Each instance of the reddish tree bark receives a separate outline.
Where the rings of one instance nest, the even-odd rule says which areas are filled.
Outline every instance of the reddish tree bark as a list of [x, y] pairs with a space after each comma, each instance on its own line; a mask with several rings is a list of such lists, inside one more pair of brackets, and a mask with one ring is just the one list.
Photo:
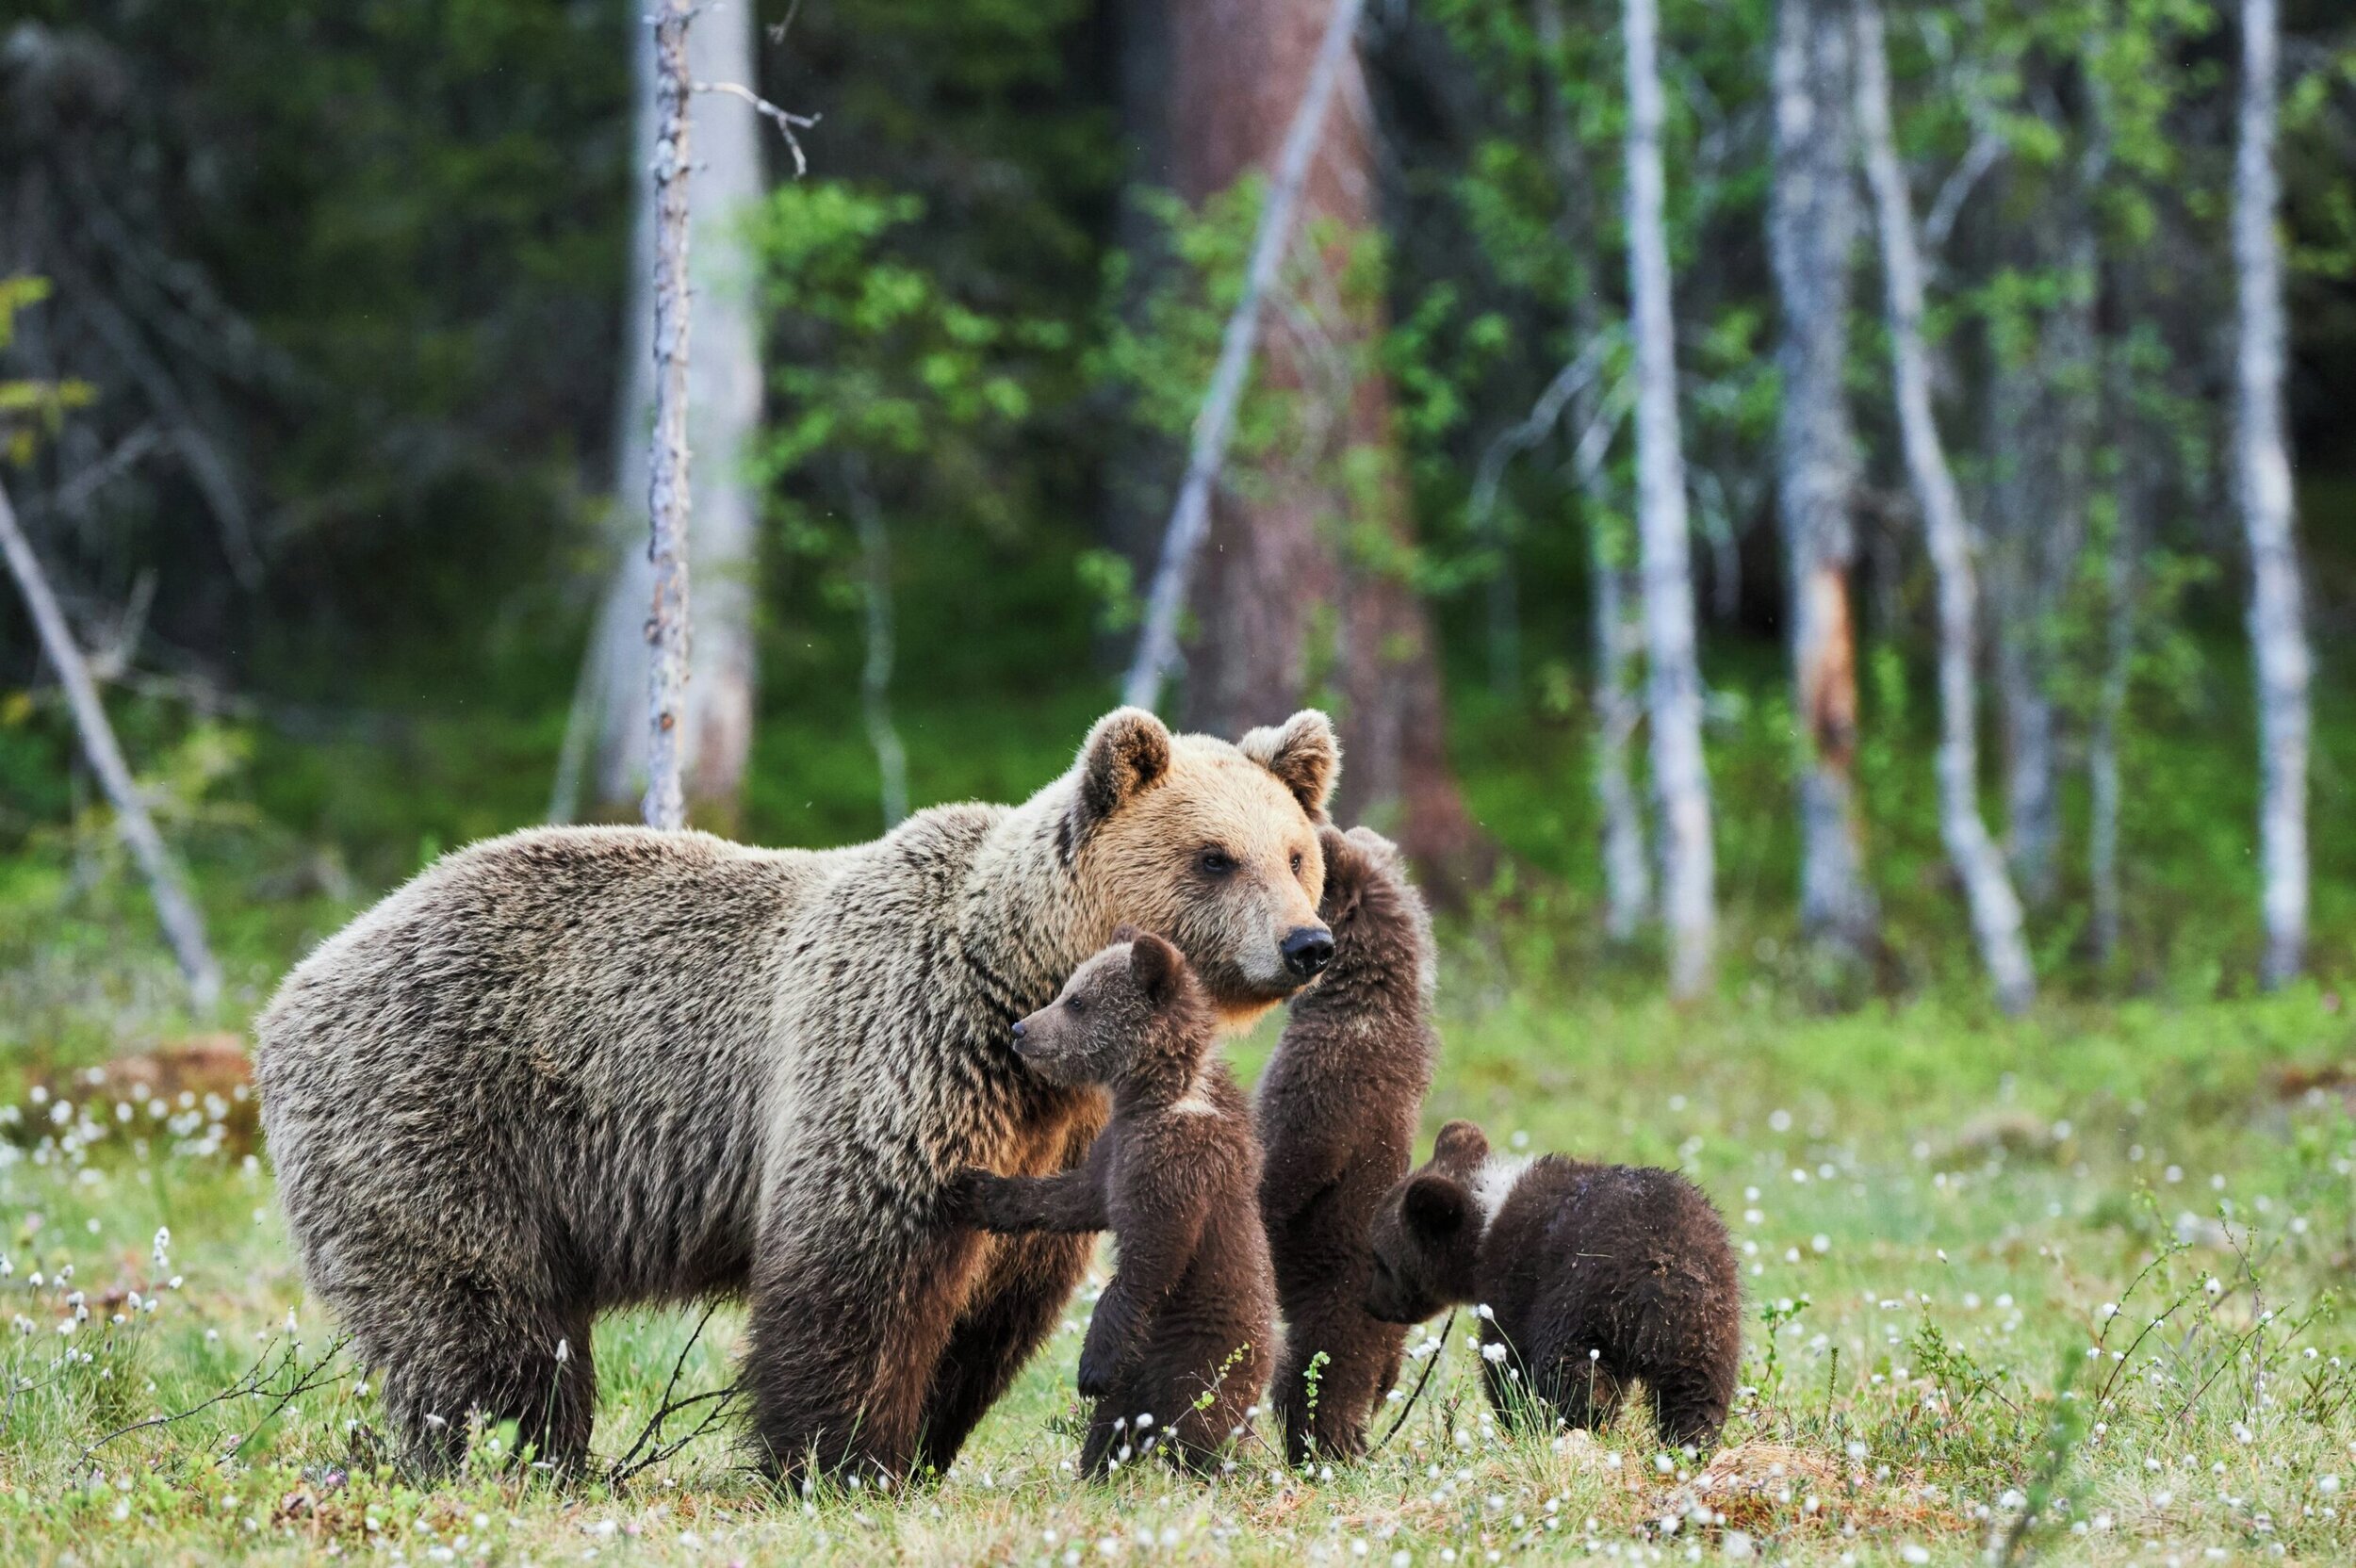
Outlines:
[[[1367, 348], [1384, 328], [1380, 302], [1352, 298], [1340, 285], [1351, 239], [1378, 223], [1367, 95], [1354, 57], [1326, 121], [1305, 189], [1285, 294], [1266, 315], [1259, 382], [1294, 399], [1296, 425], [1262, 457], [1233, 459], [1215, 508], [1192, 600], [1200, 629], [1186, 654], [1186, 723], [1229, 736], [1315, 701], [1332, 705], [1341, 730], [1346, 760], [1336, 814], [1389, 831], [1426, 870], [1449, 878], [1478, 872], [1481, 843], [1446, 760], [1444, 710], [1432, 634], [1423, 605], [1395, 565], [1413, 537], [1386, 380], [1365, 366]], [[1170, 161], [1179, 194], [1197, 204], [1273, 162], [1307, 81], [1329, 15], [1329, 0], [1172, 0], [1170, 10]], [[1375, 477], [1342, 484], [1343, 454], [1361, 477], [1372, 453]]]

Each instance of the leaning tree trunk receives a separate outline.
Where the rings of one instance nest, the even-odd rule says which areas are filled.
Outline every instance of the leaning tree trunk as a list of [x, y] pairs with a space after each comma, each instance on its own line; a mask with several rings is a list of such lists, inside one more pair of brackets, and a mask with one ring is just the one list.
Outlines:
[[[1628, 615], [1629, 554], [1625, 517], [1614, 498], [1607, 455], [1618, 408], [1599, 366], [1572, 397], [1573, 467], [1589, 550], [1594, 678], [1595, 753], [1593, 782], [1600, 817], [1600, 858], [1605, 879], [1607, 936], [1616, 942], [1631, 940], [1651, 912], [1653, 897], [1644, 811], [1632, 769], [1633, 741], [1644, 710], [1634, 688], [1643, 627]], [[1563, 204], [1556, 227], [1559, 239], [1576, 261], [1570, 309], [1573, 340], [1581, 353], [1595, 344], [1605, 330], [1591, 171], [1564, 103], [1566, 29], [1561, 0], [1535, 0], [1534, 20], [1540, 49], [1539, 94], [1548, 155], [1562, 188]]]
[[192, 1009], [201, 1016], [210, 1012], [221, 997], [221, 973], [206, 940], [201, 912], [186, 888], [177, 864], [157, 830], [120, 750], [90, 672], [4, 490], [0, 488], [0, 550], [25, 599], [43, 650], [57, 671], [87, 758], [114, 810], [118, 834], [132, 852], [147, 880], [159, 921], [189, 988]]
[[2309, 893], [2306, 810], [2311, 660], [2303, 624], [2302, 595], [2294, 528], [2294, 498], [2282, 406], [2285, 341], [2281, 252], [2275, 231], [2280, 182], [2274, 162], [2279, 32], [2277, 0], [2242, 0], [2243, 66], [2233, 221], [2238, 309], [2235, 446], [2236, 488], [2251, 561], [2250, 638], [2253, 649], [2261, 745], [2260, 853], [2266, 939], [2263, 978], [2271, 987], [2294, 978], [2303, 968]]
[[1770, 234], [1772, 259], [1784, 317], [1777, 490], [1789, 566], [1795, 710], [1800, 747], [1801, 907], [1803, 929], [1855, 959], [1874, 940], [1878, 911], [1866, 879], [1855, 773], [1858, 713], [1851, 582], [1856, 552], [1850, 507], [1855, 479], [1855, 446], [1845, 398], [1850, 264], [1858, 224], [1851, 171], [1849, 31], [1839, 0], [1782, 0], [1775, 58], [1775, 155]]
[[1663, 838], [1663, 914], [1671, 947], [1670, 993], [1680, 1000], [1697, 997], [1710, 984], [1714, 941], [1714, 857], [1710, 803], [1701, 731], [1702, 699], [1677, 395], [1661, 136], [1663, 117], [1655, 0], [1626, 0], [1624, 16], [1628, 112], [1627, 171], [1631, 327], [1635, 357], [1638, 511], [1648, 668], [1647, 690], [1655, 783], [1661, 805]]
[[[725, 829], [733, 823], [750, 751], [756, 673], [754, 638], [758, 505], [740, 465], [760, 422], [762, 396], [758, 318], [727, 237], [738, 215], [763, 193], [758, 116], [739, 99], [704, 93], [687, 109], [694, 155], [684, 184], [696, 255], [693, 275], [695, 352], [686, 368], [685, 439], [698, 466], [686, 542], [695, 564], [695, 614], [679, 745], [687, 799], [698, 817]], [[626, 339], [626, 371], [616, 427], [616, 548], [620, 563], [593, 632], [568, 751], [589, 753], [590, 808], [598, 815], [621, 815], [644, 785], [647, 760], [648, 611], [656, 577], [648, 555], [649, 421], [655, 403], [656, 157], [659, 139], [654, 40], [643, 28], [637, 61], [641, 164]], [[694, 82], [744, 84], [757, 80], [755, 8], [748, 5], [699, 13], [686, 39], [686, 69]], [[570, 816], [574, 804], [561, 788], [550, 815]]]
[[1923, 286], [1910, 198], [1894, 143], [1890, 115], [1883, 20], [1876, 0], [1855, 0], [1857, 124], [1875, 208], [1886, 294], [1895, 399], [1905, 454], [1937, 580], [1941, 737], [1938, 759], [1942, 836], [1969, 903], [1974, 933], [2001, 1006], [2017, 1013], [2034, 1001], [2035, 978], [2022, 936], [2021, 905], [1978, 808], [1973, 654], [1977, 593], [1968, 526], [1933, 416], [1928, 358], [1922, 336]]
[[[1446, 760], [1444, 713], [1432, 632], [1413, 586], [1394, 569], [1342, 549], [1342, 529], [1366, 530], [1403, 549], [1412, 535], [1386, 381], [1366, 362], [1383, 327], [1380, 302], [1348, 297], [1340, 277], [1350, 243], [1378, 225], [1366, 85], [1352, 48], [1303, 186], [1298, 234], [1316, 226], [1340, 237], [1323, 250], [1296, 239], [1290, 268], [1316, 286], [1292, 286], [1287, 309], [1271, 311], [1262, 333], [1262, 382], [1301, 412], [1296, 433], [1258, 459], [1251, 481], [1216, 496], [1194, 603], [1201, 631], [1186, 650], [1185, 708], [1188, 725], [1227, 734], [1281, 717], [1329, 682], [1338, 700], [1346, 766], [1336, 812], [1383, 824], [1426, 867], [1456, 872], [1476, 861], [1480, 843]], [[1197, 204], [1273, 161], [1302, 96], [1331, 13], [1331, 0], [1178, 0], [1170, 14], [1173, 167], [1180, 194]], [[1344, 457], [1373, 455], [1378, 476], [1370, 485], [1344, 482]]]

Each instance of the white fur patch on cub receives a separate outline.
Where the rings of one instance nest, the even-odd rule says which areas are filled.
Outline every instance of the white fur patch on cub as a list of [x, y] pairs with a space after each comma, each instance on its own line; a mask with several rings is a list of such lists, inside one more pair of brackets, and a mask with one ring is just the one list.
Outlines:
[[1490, 1155], [1475, 1172], [1470, 1184], [1471, 1194], [1484, 1232], [1503, 1204], [1513, 1188], [1531, 1164], [1535, 1156], [1503, 1157]]

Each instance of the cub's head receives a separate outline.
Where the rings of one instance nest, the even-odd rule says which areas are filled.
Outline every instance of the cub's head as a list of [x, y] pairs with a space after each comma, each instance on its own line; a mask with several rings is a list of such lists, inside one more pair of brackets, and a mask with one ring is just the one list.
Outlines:
[[1212, 1016], [1182, 953], [1159, 937], [1123, 925], [1112, 944], [1088, 959], [1071, 976], [1054, 1001], [1013, 1025], [1014, 1049], [1032, 1073], [1049, 1083], [1066, 1086], [1166, 1083], [1173, 1096], [1190, 1085], [1216, 1031]]
[[1333, 937], [1317, 911], [1325, 874], [1317, 830], [1339, 771], [1339, 744], [1324, 713], [1303, 710], [1281, 726], [1252, 730], [1234, 744], [1205, 736], [1174, 736], [1149, 711], [1122, 708], [1097, 723], [1083, 747], [1057, 846], [1088, 895], [1110, 922], [1127, 922], [1167, 937], [1185, 954], [1215, 1005], [1231, 1024], [1255, 1017], [1314, 978], [1333, 956]]
[[1329, 988], [1352, 975], [1410, 985], [1428, 1002], [1436, 980], [1436, 958], [1428, 908], [1408, 874], [1404, 858], [1399, 847], [1370, 828], [1359, 825], [1345, 833], [1329, 825], [1319, 826], [1318, 837], [1326, 874], [1319, 912], [1333, 934], [1336, 953], [1325, 982]]
[[1478, 1125], [1456, 1119], [1440, 1130], [1432, 1160], [1395, 1185], [1376, 1211], [1369, 1232], [1374, 1266], [1365, 1310], [1378, 1320], [1396, 1323], [1420, 1323], [1447, 1305], [1470, 1302], [1474, 1298], [1483, 1221], [1474, 1192], [1475, 1179], [1489, 1154], [1488, 1142]]

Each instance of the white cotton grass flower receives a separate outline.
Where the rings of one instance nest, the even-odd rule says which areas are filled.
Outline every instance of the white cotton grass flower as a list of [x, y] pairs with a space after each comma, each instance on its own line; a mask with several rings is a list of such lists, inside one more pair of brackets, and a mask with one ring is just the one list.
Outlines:
[[161, 1226], [155, 1232], [153, 1243], [152, 1257], [155, 1266], [159, 1271], [170, 1270], [169, 1248], [172, 1239], [169, 1226]]
[[1483, 1346], [1481, 1352], [1482, 1358], [1493, 1364], [1501, 1364], [1506, 1359], [1508, 1352], [1507, 1347], [1502, 1342], [1492, 1342]]

